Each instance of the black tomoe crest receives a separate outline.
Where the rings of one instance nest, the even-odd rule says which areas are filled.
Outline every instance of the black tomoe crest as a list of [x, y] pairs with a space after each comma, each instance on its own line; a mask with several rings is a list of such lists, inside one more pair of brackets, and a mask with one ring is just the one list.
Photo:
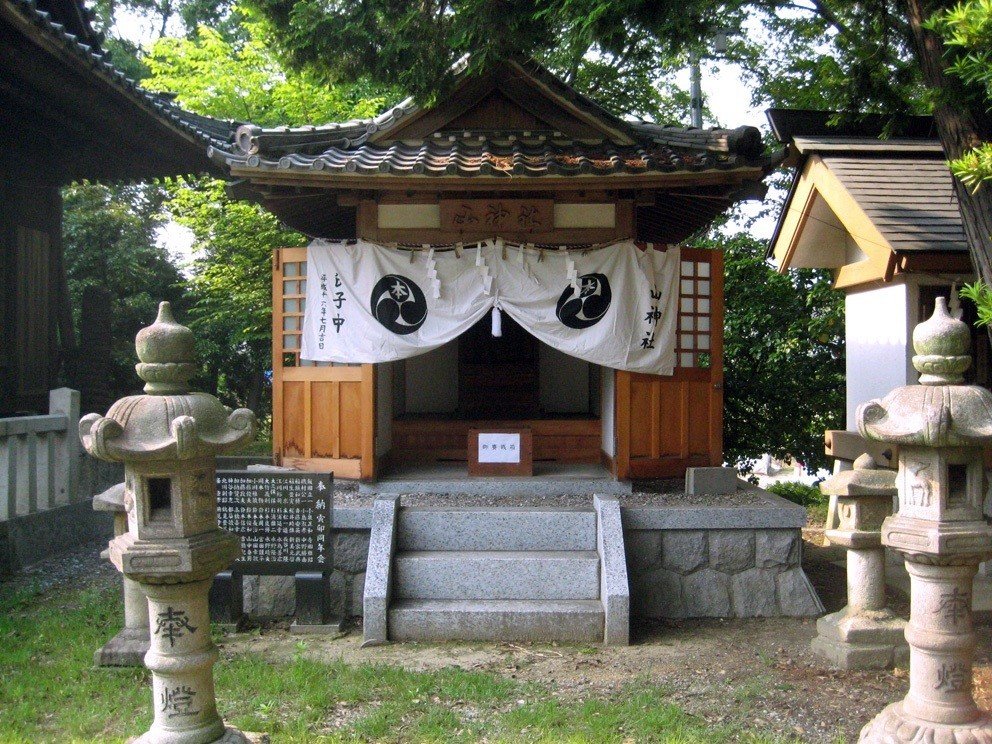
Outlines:
[[610, 285], [606, 275], [599, 273], [592, 273], [579, 276], [578, 289], [570, 285], [564, 290], [557, 303], [556, 310], [557, 317], [565, 326], [575, 329], [583, 329], [593, 326], [603, 318], [611, 305], [612, 295]]
[[427, 316], [427, 305], [425, 295], [418, 285], [404, 276], [390, 274], [382, 277], [373, 287], [370, 300], [371, 311], [376, 320], [388, 330], [399, 335], [405, 335], [417, 331], [423, 324]]

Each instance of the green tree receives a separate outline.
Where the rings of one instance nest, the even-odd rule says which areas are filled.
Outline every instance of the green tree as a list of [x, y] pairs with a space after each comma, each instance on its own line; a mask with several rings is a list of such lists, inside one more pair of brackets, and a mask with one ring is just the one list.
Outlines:
[[169, 300], [181, 305], [181, 275], [165, 249], [156, 244], [156, 233], [163, 224], [161, 209], [164, 193], [156, 186], [110, 186], [81, 183], [64, 188], [63, 238], [67, 280], [75, 327], [79, 328], [83, 293], [88, 286], [100, 287], [110, 294], [112, 314], [112, 340], [109, 388], [114, 398], [135, 392], [141, 385], [134, 371], [134, 335], [155, 317], [158, 301]]
[[[228, 403], [247, 406], [265, 415], [271, 406], [268, 372], [271, 368], [271, 259], [273, 248], [305, 244], [305, 236], [282, 227], [274, 216], [258, 205], [229, 198], [223, 181], [203, 178], [180, 181], [170, 186], [166, 208], [176, 221], [192, 230], [195, 239], [189, 281], [189, 323], [198, 336], [204, 368], [203, 383]], [[350, 85], [329, 86], [317, 83], [310, 74], [285, 71], [269, 49], [262, 25], [246, 17], [243, 22], [244, 39], [231, 39], [202, 26], [193, 38], [162, 38], [152, 46], [145, 60], [150, 74], [142, 83], [150, 89], [176, 93], [178, 103], [191, 111], [224, 119], [235, 119], [263, 125], [292, 125], [327, 122], [374, 115], [397, 93], [360, 81]]]
[[[948, 51], [950, 73], [970, 84], [976, 86], [987, 107], [992, 109], [992, 0], [968, 0], [933, 18], [929, 26], [942, 36]], [[951, 170], [969, 190], [978, 191], [986, 181], [992, 181], [992, 142], [986, 140], [950, 163]], [[978, 324], [992, 329], [992, 289], [987, 281], [979, 281], [963, 287], [962, 296], [975, 302], [978, 310]]]
[[814, 471], [827, 465], [823, 447], [823, 430], [843, 428], [845, 378], [843, 294], [832, 290], [829, 278], [823, 271], [799, 270], [781, 276], [764, 259], [766, 245], [745, 234], [704, 242], [705, 246], [723, 249], [725, 257], [724, 428], [724, 449], [726, 460], [741, 469], [765, 452], [777, 457], [790, 456]]
[[[992, 109], [992, 0], [968, 0], [943, 13], [935, 15], [929, 25], [942, 36], [947, 52], [950, 73], [974, 88], [978, 106], [984, 104], [987, 109]], [[992, 180], [992, 142], [987, 141], [950, 163], [952, 172], [971, 190], [977, 190], [984, 181]]]

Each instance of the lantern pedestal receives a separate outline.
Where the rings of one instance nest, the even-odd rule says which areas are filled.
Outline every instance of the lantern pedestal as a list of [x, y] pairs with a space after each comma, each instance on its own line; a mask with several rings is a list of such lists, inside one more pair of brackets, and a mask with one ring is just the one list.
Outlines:
[[247, 738], [237, 731], [226, 728], [216, 709], [212, 669], [219, 654], [211, 640], [209, 619], [208, 598], [211, 579], [201, 581], [178, 584], [147, 584], [144, 588], [147, 594], [151, 624], [151, 647], [144, 660], [153, 677], [154, 721], [149, 731], [137, 740], [143, 744], [210, 744], [214, 742], [248, 742]]
[[[841, 610], [821, 618], [817, 622], [818, 636], [812, 641], [812, 651], [842, 669], [882, 669], [905, 665], [909, 660], [909, 650], [904, 635], [907, 623], [886, 607], [885, 591], [884, 550], [878, 533], [873, 533], [870, 538], [850, 541], [862, 547], [856, 548], [847, 546], [847, 571], [848, 605]], [[833, 544], [845, 544], [835, 535], [827, 535]]]
[[[144, 394], [117, 400], [104, 417], [91, 413], [79, 421], [80, 438], [88, 453], [100, 459], [124, 463], [123, 516], [108, 549], [109, 559], [124, 576], [131, 604], [138, 602], [138, 591], [147, 598], [147, 621], [151, 646], [143, 658], [153, 677], [154, 723], [138, 741], [144, 744], [181, 744], [248, 743], [248, 737], [225, 726], [216, 709], [212, 669], [219, 655], [211, 640], [208, 595], [214, 576], [241, 555], [239, 537], [218, 528], [217, 518], [215, 456], [220, 453], [235, 451], [255, 437], [255, 414], [243, 408], [232, 412], [211, 395], [190, 392], [187, 383], [196, 370], [193, 358], [194, 340], [190, 330], [174, 321], [169, 303], [161, 303], [155, 323], [137, 333], [138, 375], [146, 382]], [[131, 606], [133, 616], [144, 615]]]
[[886, 708], [861, 731], [862, 744], [992, 744], [992, 716], [976, 707], [972, 692], [973, 663], [976, 641], [972, 619], [973, 585], [979, 563], [992, 555], [992, 528], [984, 521], [982, 509], [985, 492], [983, 450], [992, 440], [992, 392], [977, 386], [964, 385], [962, 374], [970, 366], [970, 333], [966, 325], [948, 315], [945, 298], [938, 298], [933, 316], [914, 330], [914, 366], [920, 373], [920, 384], [898, 387], [882, 399], [863, 404], [857, 411], [859, 430], [866, 438], [899, 445], [897, 483], [899, 511], [882, 523], [882, 542], [904, 556], [911, 583], [911, 613], [905, 636], [910, 648], [910, 689], [905, 699]]
[[124, 575], [123, 580], [124, 614], [124, 627], [111, 639], [94, 653], [94, 662], [96, 666], [142, 666], [145, 655], [149, 648], [149, 630], [147, 601], [139, 584]]
[[841, 669], [882, 669], [905, 664], [910, 656], [904, 636], [906, 623], [887, 608], [885, 590], [885, 555], [881, 540], [882, 521], [892, 512], [892, 502], [897, 492], [894, 471], [878, 469], [870, 455], [863, 455], [855, 461], [853, 469], [836, 474], [821, 484], [821, 492], [832, 497], [825, 535], [830, 543], [846, 548], [848, 604], [842, 610], [819, 619], [817, 623], [818, 634], [811, 643], [813, 652]]
[[[148, 604], [139, 584], [123, 575], [124, 627], [114, 637], [94, 652], [94, 666], [109, 666], [138, 667], [143, 666], [144, 657], [149, 647]], [[114, 513], [114, 534], [117, 538], [128, 531], [128, 522], [125, 504], [125, 484], [119, 483], [92, 498], [94, 510]], [[109, 551], [104, 551], [100, 556], [105, 559], [109, 558]]]

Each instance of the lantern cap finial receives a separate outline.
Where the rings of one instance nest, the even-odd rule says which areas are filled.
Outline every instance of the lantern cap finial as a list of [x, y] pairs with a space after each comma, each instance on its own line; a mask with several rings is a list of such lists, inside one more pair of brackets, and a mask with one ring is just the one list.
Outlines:
[[913, 358], [913, 365], [920, 374], [919, 382], [923, 385], [938, 385], [959, 384], [963, 382], [963, 372], [969, 368], [972, 361], [970, 353], [971, 339], [970, 330], [966, 324], [950, 315], [948, 311], [946, 298], [937, 296], [934, 313], [929, 319], [917, 325], [913, 332], [913, 343], [916, 354]]
[[137, 373], [146, 383], [144, 389], [146, 393], [156, 395], [181, 394], [189, 391], [188, 381], [195, 374], [194, 353], [194, 339], [192, 331], [175, 320], [170, 303], [164, 300], [159, 306], [157, 318], [153, 324], [140, 330], [135, 339], [136, 352], [140, 362], [136, 366]]

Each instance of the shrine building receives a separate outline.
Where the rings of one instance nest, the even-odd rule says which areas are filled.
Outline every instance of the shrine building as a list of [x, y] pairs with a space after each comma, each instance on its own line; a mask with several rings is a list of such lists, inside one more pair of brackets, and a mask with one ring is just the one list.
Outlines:
[[[763, 197], [763, 180], [781, 157], [766, 151], [757, 128], [694, 129], [617, 118], [533, 62], [510, 61], [481, 76], [461, 78], [449, 95], [429, 108], [405, 101], [372, 119], [297, 128], [239, 127], [227, 145], [212, 145], [209, 157], [235, 180], [232, 193], [261, 204], [289, 226], [318, 240], [310, 246], [337, 268], [321, 278], [322, 316], [307, 319], [308, 248], [280, 248], [273, 261], [273, 444], [276, 463], [300, 469], [334, 472], [336, 478], [373, 480], [395, 469], [441, 467], [460, 474], [478, 457], [470, 431], [526, 431], [535, 473], [602, 467], [617, 479], [681, 476], [688, 467], [722, 465], [723, 258], [719, 251], [680, 247], [738, 201]], [[655, 341], [655, 329], [640, 333], [644, 311], [605, 269], [583, 267], [616, 252], [641, 282], [646, 259], [638, 258], [637, 251], [674, 252], [664, 280], [648, 277], [652, 292], [671, 312], [648, 304], [647, 319], [671, 348], [657, 350], [657, 360], [634, 361]], [[388, 261], [394, 286], [364, 296], [364, 264]], [[543, 291], [562, 322], [561, 343], [548, 342], [558, 332], [537, 316]], [[604, 307], [597, 316], [583, 304], [577, 321], [564, 319], [562, 305], [591, 296]], [[307, 359], [306, 324], [313, 323], [312, 349], [330, 347], [325, 358]], [[334, 347], [345, 329], [355, 332], [353, 357]], [[447, 342], [416, 348], [417, 339], [435, 332]], [[353, 293], [352, 316], [340, 316], [346, 290]], [[398, 302], [384, 321], [381, 302]], [[424, 281], [394, 268], [408, 264]], [[535, 288], [534, 308], [527, 307], [528, 286]], [[596, 328], [607, 309], [619, 314]], [[552, 335], [534, 336], [539, 324]], [[310, 302], [318, 280], [310, 276]], [[459, 301], [471, 310], [459, 316]]]

